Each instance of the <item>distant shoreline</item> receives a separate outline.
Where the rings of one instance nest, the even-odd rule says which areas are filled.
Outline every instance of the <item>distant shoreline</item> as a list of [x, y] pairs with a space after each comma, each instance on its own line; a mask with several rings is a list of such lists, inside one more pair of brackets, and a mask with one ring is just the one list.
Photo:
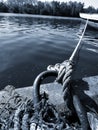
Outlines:
[[9, 16], [22, 17], [28, 17], [37, 18], [41, 18], [54, 19], [59, 19], [68, 20], [66, 19], [75, 20], [79, 20], [80, 22], [81, 18], [73, 17], [66, 17], [58, 16], [44, 15], [38, 15], [34, 14], [36, 15], [32, 14], [34, 15], [30, 14], [26, 14], [14, 13], [0, 13], [0, 16]]

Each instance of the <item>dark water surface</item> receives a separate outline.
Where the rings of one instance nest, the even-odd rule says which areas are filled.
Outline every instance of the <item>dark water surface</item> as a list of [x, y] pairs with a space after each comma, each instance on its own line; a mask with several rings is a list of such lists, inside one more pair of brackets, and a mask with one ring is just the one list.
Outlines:
[[[40, 17], [35, 17], [37, 18], [26, 16], [21, 16], [15, 15], [17, 16], [10, 15], [12, 16], [2, 14], [0, 17], [0, 89], [4, 88], [6, 85], [10, 84], [15, 86], [16, 87], [21, 87], [30, 86], [32, 85], [34, 80], [38, 74], [46, 69], [48, 65], [53, 64], [60, 62], [62, 62], [67, 59], [69, 58], [75, 47], [78, 41], [81, 34], [80, 32], [82, 27], [84, 27], [84, 26], [81, 22], [81, 20], [63, 19], [59, 18], [59, 19], [48, 17], [50, 18]], [[98, 75], [98, 30], [88, 29], [86, 31], [85, 36], [83, 40], [83, 46], [80, 52], [80, 54], [78, 58], [78, 62], [75, 73], [74, 74], [74, 78], [79, 78], [89, 76]]]

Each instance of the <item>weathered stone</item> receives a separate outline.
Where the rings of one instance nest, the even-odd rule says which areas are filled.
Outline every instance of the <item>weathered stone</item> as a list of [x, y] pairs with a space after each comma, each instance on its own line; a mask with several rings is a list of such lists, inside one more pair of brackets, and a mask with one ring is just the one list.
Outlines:
[[[88, 107], [96, 107], [97, 109], [98, 101], [98, 76], [91, 76], [93, 77], [89, 77], [78, 80], [74, 82], [73, 83], [74, 86], [77, 94], [82, 101], [85, 105], [88, 105]], [[41, 85], [41, 92], [45, 92], [44, 91], [49, 94], [49, 98], [50, 102], [54, 104], [54, 105], [58, 105], [63, 104], [64, 101], [63, 100], [62, 86], [59, 84], [55, 82], [53, 83], [45, 84]], [[26, 97], [32, 99], [33, 97], [33, 86], [28, 87], [20, 88], [16, 89], [16, 93], [17, 91], [21, 96]], [[0, 100], [3, 95], [4, 95], [4, 91], [1, 91], [0, 94]]]

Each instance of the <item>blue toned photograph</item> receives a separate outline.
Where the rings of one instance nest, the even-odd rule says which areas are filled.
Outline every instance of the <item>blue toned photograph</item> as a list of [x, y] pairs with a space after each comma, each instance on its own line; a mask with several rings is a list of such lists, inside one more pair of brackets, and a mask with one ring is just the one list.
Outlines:
[[98, 130], [98, 1], [96, 0], [0, 0], [0, 130]]

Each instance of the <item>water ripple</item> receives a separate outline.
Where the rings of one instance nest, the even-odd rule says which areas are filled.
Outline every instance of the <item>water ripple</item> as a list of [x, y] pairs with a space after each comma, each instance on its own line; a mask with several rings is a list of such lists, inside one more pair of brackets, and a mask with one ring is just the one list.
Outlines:
[[[84, 25], [80, 25], [81, 21], [77, 20], [56, 18], [47, 18], [24, 16], [26, 17], [14, 15], [16, 16], [6, 15], [3, 14], [0, 18], [0, 57], [1, 61], [0, 68], [0, 86], [3, 87], [6, 85], [11, 84], [16, 86], [17, 87], [28, 86], [32, 85], [33, 81], [37, 75], [41, 72], [46, 69], [49, 64], [54, 64], [69, 59], [69, 58], [78, 42], [81, 35], [80, 29], [84, 27]], [[83, 46], [81, 49], [79, 56], [79, 61], [77, 69], [74, 75], [74, 78], [84, 77], [85, 75], [89, 76], [98, 74], [97, 67], [98, 69], [98, 60], [98, 55], [96, 55], [98, 52], [98, 31], [87, 29], [84, 37], [82, 41], [83, 42]], [[94, 64], [94, 68], [92, 67]], [[9, 79], [10, 76], [10, 81]]]

